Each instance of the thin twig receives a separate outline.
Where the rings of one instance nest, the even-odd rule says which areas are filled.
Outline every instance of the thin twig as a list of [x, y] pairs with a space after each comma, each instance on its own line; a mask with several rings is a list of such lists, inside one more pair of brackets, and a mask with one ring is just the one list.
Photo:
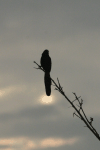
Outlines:
[[[55, 90], [58, 90], [65, 98], [71, 105], [77, 113], [77, 115], [74, 111], [73, 116], [74, 118], [74, 114], [76, 116], [84, 122], [86, 126], [84, 127], [88, 127], [92, 133], [96, 136], [99, 141], [100, 141], [100, 137], [96, 130], [93, 126], [92, 124], [93, 120], [93, 119], [91, 116], [90, 121], [88, 119], [84, 111], [82, 105], [83, 105], [83, 101], [81, 98], [81, 103], [79, 99], [81, 97], [77, 97], [76, 93], [73, 93], [75, 97], [75, 100], [71, 101], [65, 94], [65, 92], [64, 92], [62, 87], [60, 83], [58, 78], [57, 77], [58, 86], [57, 84], [51, 77], [51, 80], [54, 85], [52, 86], [55, 86]], [[39, 67], [34, 69], [39, 69], [45, 72], [45, 70], [39, 65], [34, 61], [34, 63]], [[79, 107], [79, 111], [77, 108], [74, 104], [74, 101], [78, 101], [79, 105], [76, 105]]]

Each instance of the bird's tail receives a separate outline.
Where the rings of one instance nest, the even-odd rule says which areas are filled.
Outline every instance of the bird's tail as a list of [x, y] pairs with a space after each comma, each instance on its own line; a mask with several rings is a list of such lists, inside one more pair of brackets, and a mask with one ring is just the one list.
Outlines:
[[49, 72], [45, 72], [44, 78], [45, 88], [47, 97], [48, 96], [52, 95], [51, 94], [51, 82], [50, 73]]

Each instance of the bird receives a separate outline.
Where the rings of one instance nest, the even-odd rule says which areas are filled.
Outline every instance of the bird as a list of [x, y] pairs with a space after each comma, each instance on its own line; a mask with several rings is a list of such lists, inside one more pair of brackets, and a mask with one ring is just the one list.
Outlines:
[[41, 65], [45, 72], [44, 73], [44, 81], [46, 94], [48, 96], [52, 95], [51, 94], [51, 79], [50, 75], [51, 67], [52, 64], [51, 59], [49, 55], [49, 49], [48, 51], [47, 49], [43, 51], [40, 61]]

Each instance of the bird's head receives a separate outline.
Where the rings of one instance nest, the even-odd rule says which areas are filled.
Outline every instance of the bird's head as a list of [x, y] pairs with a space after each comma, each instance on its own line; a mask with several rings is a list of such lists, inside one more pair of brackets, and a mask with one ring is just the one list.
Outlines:
[[45, 49], [47, 50], [44, 50], [43, 54], [48, 55], [49, 55], [49, 50]]

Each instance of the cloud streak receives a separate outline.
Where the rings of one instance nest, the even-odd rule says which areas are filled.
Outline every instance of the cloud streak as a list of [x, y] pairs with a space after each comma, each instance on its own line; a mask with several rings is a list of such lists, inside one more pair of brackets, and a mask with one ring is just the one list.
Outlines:
[[66, 145], [72, 145], [76, 144], [79, 140], [79, 138], [61, 139], [63, 138], [54, 138], [38, 139], [39, 140], [30, 139], [26, 137], [21, 137], [17, 138], [11, 138], [7, 139], [3, 138], [5, 139], [0, 139], [0, 148], [3, 147], [9, 147], [4, 150], [14, 150], [14, 149], [18, 150], [24, 148], [22, 149], [29, 150], [40, 149], [44, 149], [44, 148], [46, 149], [50, 147], [58, 147]]

